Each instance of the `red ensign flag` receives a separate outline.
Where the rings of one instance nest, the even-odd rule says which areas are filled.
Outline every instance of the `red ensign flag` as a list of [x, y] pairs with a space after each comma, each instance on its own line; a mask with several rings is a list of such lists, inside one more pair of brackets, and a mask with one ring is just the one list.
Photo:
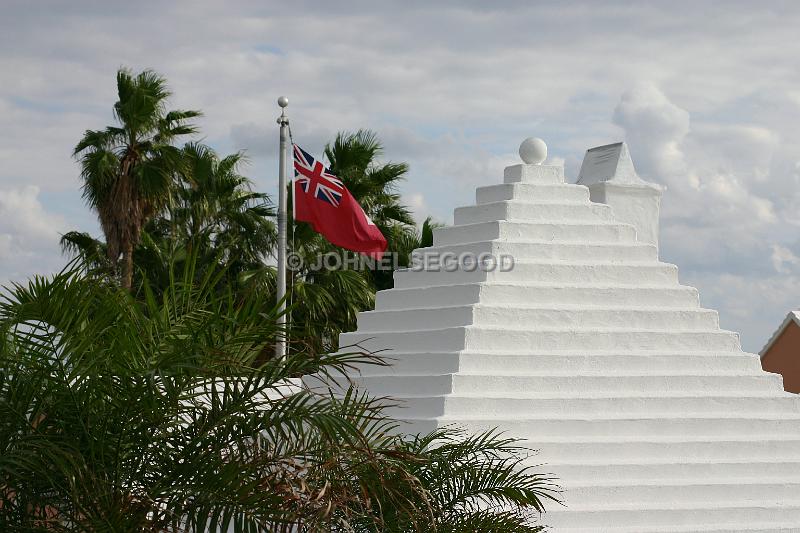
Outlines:
[[293, 186], [294, 214], [295, 220], [308, 222], [331, 243], [346, 249], [363, 253], [376, 259], [380, 259], [387, 247], [387, 241], [377, 227], [369, 218], [338, 177], [334, 175], [318, 161], [295, 144], [293, 144], [295, 177]]

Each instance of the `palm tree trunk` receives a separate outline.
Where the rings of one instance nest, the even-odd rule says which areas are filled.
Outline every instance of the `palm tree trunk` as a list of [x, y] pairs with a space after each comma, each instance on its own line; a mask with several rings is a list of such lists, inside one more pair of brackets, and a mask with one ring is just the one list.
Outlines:
[[124, 245], [122, 261], [123, 261], [123, 266], [121, 283], [123, 288], [130, 291], [132, 287], [133, 267], [133, 242], [129, 238]]

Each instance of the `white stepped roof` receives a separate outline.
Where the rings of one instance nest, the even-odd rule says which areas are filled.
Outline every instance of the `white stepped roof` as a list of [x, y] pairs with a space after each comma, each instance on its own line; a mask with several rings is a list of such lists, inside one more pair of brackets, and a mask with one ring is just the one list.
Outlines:
[[[433, 246], [425, 254], [510, 254], [515, 267], [508, 271], [435, 271], [411, 269], [395, 273], [395, 288], [377, 293], [376, 310], [360, 314], [358, 331], [341, 335], [342, 346], [357, 342], [397, 359], [393, 367], [367, 368], [355, 379], [378, 396], [388, 395], [405, 402], [395, 415], [409, 422], [411, 430], [424, 431], [455, 423], [476, 431], [497, 426], [541, 451], [534, 460], [562, 478], [567, 507], [550, 510], [543, 520], [557, 532], [573, 532], [800, 531], [800, 397], [783, 392], [779, 377], [762, 372], [758, 356], [742, 352], [737, 333], [720, 330], [716, 312], [700, 308], [696, 290], [679, 283], [677, 268], [657, 260], [657, 243], [641, 243], [634, 226], [620, 221], [610, 207], [592, 203], [586, 185], [616, 182], [625, 187], [653, 187], [637, 177], [626, 146], [620, 143], [589, 150], [578, 184], [566, 184], [562, 167], [528, 164], [507, 167], [503, 183], [478, 188], [475, 206], [457, 210], [456, 225], [435, 230]], [[537, 161], [547, 153], [529, 142], [528, 160]]]

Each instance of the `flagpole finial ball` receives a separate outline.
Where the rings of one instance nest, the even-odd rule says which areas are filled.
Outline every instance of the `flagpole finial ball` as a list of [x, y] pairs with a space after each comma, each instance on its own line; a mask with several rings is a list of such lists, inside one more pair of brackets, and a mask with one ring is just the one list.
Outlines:
[[535, 137], [529, 137], [522, 142], [519, 148], [519, 155], [525, 164], [539, 165], [547, 158], [547, 147], [545, 143], [542, 139]]
[[289, 102], [288, 98], [285, 96], [280, 96], [277, 101], [278, 105], [282, 108], [284, 108], [288, 106]]

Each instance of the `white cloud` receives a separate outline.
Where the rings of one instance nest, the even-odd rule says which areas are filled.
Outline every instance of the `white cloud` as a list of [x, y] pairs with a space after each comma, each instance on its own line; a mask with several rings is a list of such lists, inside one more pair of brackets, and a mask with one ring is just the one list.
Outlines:
[[44, 273], [57, 269], [59, 264], [53, 251], [58, 249], [59, 234], [65, 227], [65, 222], [61, 217], [48, 213], [43, 207], [38, 198], [39, 188], [35, 186], [26, 186], [15, 189], [0, 189], [0, 285], [10, 280], [18, 280], [34, 273]]
[[624, 93], [614, 112], [614, 122], [624, 129], [628, 143], [637, 156], [636, 163], [643, 175], [656, 177], [670, 181], [685, 172], [685, 162], [681, 146], [689, 130], [689, 113], [671, 102], [659, 88], [651, 83], [641, 83]]
[[[552, 161], [563, 159], [572, 178], [587, 148], [626, 138], [640, 174], [669, 187], [663, 199], [663, 254], [710, 292], [723, 277], [754, 283], [773, 275], [772, 244], [797, 253], [795, 232], [800, 222], [800, 175], [796, 167], [800, 144], [796, 131], [800, 110], [796, 61], [800, 47], [795, 35], [800, 6], [779, 2], [755, 11], [747, 1], [707, 6], [685, 0], [665, 4], [651, 3], [568, 1], [548, 4], [528, 2], [326, 2], [300, 0], [289, 5], [251, 0], [167, 4], [149, 0], [130, 5], [95, 1], [74, 3], [6, 1], [0, 24], [0, 69], [9, 74], [0, 85], [0, 189], [22, 195], [28, 185], [42, 191], [26, 209], [42, 213], [41, 199], [78, 188], [78, 169], [69, 154], [83, 130], [110, 124], [114, 71], [121, 65], [156, 69], [169, 79], [176, 107], [202, 109], [205, 140], [224, 152], [246, 148], [253, 161], [247, 172], [265, 192], [275, 192], [276, 96], [286, 93], [296, 141], [316, 151], [338, 130], [374, 129], [386, 143], [386, 158], [411, 163], [408, 180], [401, 188], [409, 205], [449, 222], [454, 207], [473, 202], [474, 186], [499, 182], [503, 166], [519, 161], [515, 151], [521, 139], [534, 135], [548, 140]], [[24, 275], [63, 261], [53, 238], [40, 236], [42, 260], [18, 265], [13, 270]], [[0, 252], [3, 258], [24, 256], [20, 230], [0, 220]], [[74, 193], [68, 205], [46, 204], [44, 219], [56, 212], [73, 226], [81, 204]], [[756, 307], [786, 303], [772, 298], [780, 285], [776, 280], [749, 294]], [[718, 298], [723, 317], [737, 314], [733, 300]], [[783, 288], [786, 299], [800, 299], [800, 284]], [[764, 327], [747, 335], [767, 336]]]
[[405, 196], [408, 206], [417, 220], [424, 220], [429, 214], [430, 209], [423, 194], [419, 193], [412, 193]]
[[38, 199], [40, 189], [35, 186], [26, 186], [16, 189], [0, 190], [0, 232], [13, 235], [20, 241], [37, 242], [45, 241], [59, 237], [56, 228], [64, 222], [46, 213]]
[[786, 274], [792, 272], [792, 266], [800, 266], [800, 257], [796, 256], [790, 249], [775, 243], [772, 247], [771, 261], [776, 272]]

